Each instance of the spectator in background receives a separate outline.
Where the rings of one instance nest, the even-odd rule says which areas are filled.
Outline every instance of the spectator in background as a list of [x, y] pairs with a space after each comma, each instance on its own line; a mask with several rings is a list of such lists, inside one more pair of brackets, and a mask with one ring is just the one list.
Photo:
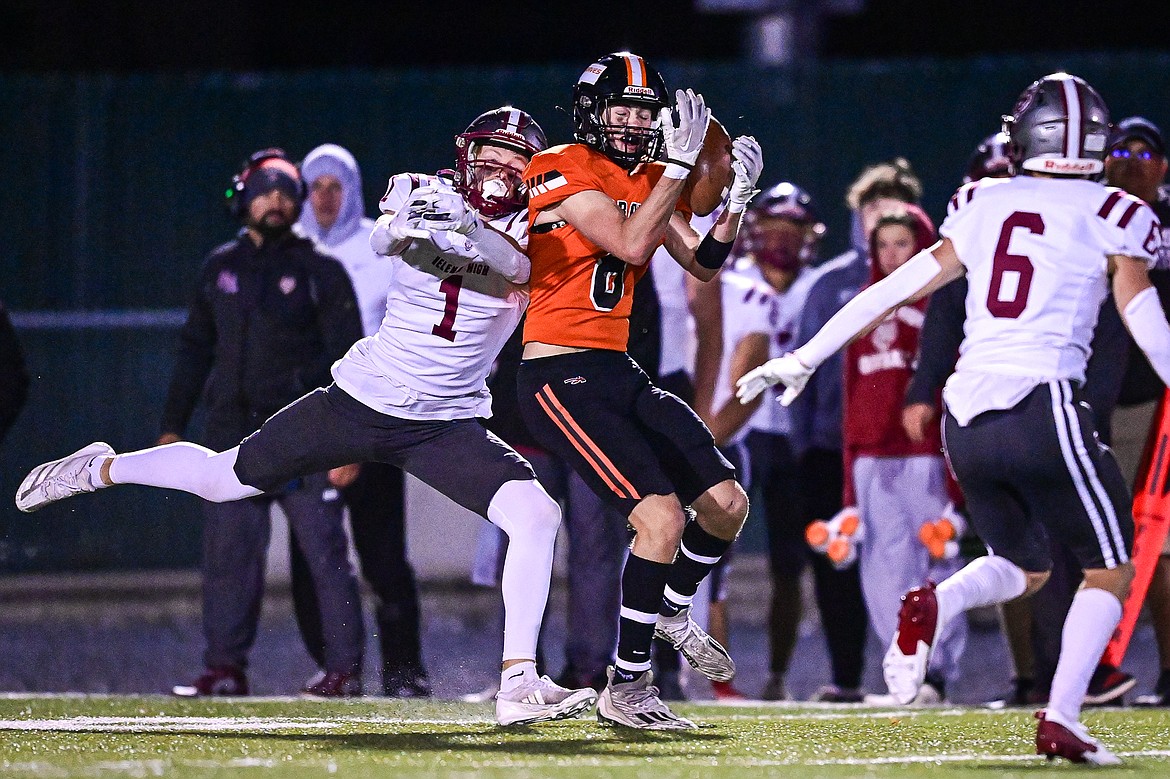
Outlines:
[[[811, 556], [804, 540], [804, 514], [800, 502], [797, 468], [791, 441], [791, 418], [789, 409], [778, 404], [770, 390], [747, 421], [748, 478], [758, 491], [767, 528], [772, 589], [769, 617], [769, 675], [761, 695], [766, 700], [788, 699], [785, 677], [797, 638], [802, 612], [801, 578]], [[780, 182], [753, 198], [745, 217], [745, 226], [731, 267], [738, 276], [756, 281], [770, 297], [765, 333], [766, 359], [790, 350], [805, 297], [821, 270], [811, 267], [826, 228], [818, 218], [809, 192], [789, 182]], [[724, 406], [709, 424], [718, 443], [726, 433], [728, 416], [735, 413], [734, 406]], [[728, 388], [756, 359], [740, 359]], [[752, 342], [740, 342], [746, 349]]]
[[[382, 662], [382, 694], [391, 697], [427, 697], [431, 689], [421, 656], [419, 599], [415, 576], [407, 556], [404, 497], [404, 473], [397, 467], [376, 461], [340, 467], [329, 472], [330, 484], [340, 489], [348, 509], [353, 542], [363, 577], [375, 595], [374, 613]], [[364, 215], [361, 171], [351, 152], [340, 146], [326, 143], [310, 151], [300, 166], [308, 189], [308, 207], [303, 210], [296, 226], [299, 233], [315, 241], [319, 250], [339, 260], [349, 275], [357, 297], [364, 336], [376, 334], [386, 313], [386, 299], [394, 264], [373, 252], [368, 241], [375, 222]], [[320, 608], [310, 569], [297, 543], [291, 545], [293, 598], [297, 620], [311, 655], [323, 667], [325, 641], [322, 634]]]
[[[244, 226], [237, 238], [213, 251], [206, 259], [184, 327], [162, 421], [161, 445], [181, 441], [200, 397], [205, 396], [208, 414], [204, 443], [215, 450], [229, 449], [258, 429], [264, 421], [303, 394], [330, 382], [329, 368], [362, 334], [353, 287], [340, 263], [316, 250], [310, 240], [292, 234], [306, 194], [300, 171], [280, 149], [266, 149], [253, 154], [229, 191], [229, 208]], [[263, 494], [231, 503], [206, 502], [203, 538], [203, 610], [206, 670], [190, 685], [175, 686], [174, 693], [182, 696], [247, 695], [247, 657], [255, 638], [261, 608], [272, 503], [280, 505], [309, 568], [320, 605], [324, 675], [306, 686], [303, 693], [322, 696], [360, 695], [363, 631], [358, 586], [349, 562], [341, 499], [324, 472], [311, 474]]]
[[[921, 540], [923, 528], [947, 514], [952, 495], [941, 450], [941, 431], [934, 425], [920, 438], [908, 436], [899, 421], [906, 389], [910, 381], [927, 303], [925, 299], [895, 309], [871, 330], [845, 348], [843, 412], [844, 468], [844, 511], [856, 514], [864, 530], [859, 559], [861, 585], [870, 622], [879, 641], [888, 646], [897, 631], [897, 616], [901, 595], [927, 579], [939, 581], [960, 569], [960, 560], [936, 558]], [[879, 282], [935, 241], [934, 225], [919, 207], [907, 204], [881, 214], [870, 239], [871, 284]], [[944, 701], [946, 685], [957, 678], [959, 661], [966, 642], [966, 620], [954, 620], [937, 640], [930, 670], [913, 703], [924, 706]]]
[[9, 317], [6, 307], [0, 301], [0, 442], [2, 442], [8, 431], [14, 423], [27, 399], [30, 378], [25, 364], [24, 355], [16, 332]]
[[[1170, 311], [1170, 194], [1163, 185], [1167, 170], [1164, 139], [1159, 128], [1144, 117], [1132, 116], [1119, 121], [1111, 134], [1109, 152], [1105, 159], [1106, 184], [1119, 187], [1148, 203], [1160, 220], [1162, 237], [1158, 266], [1148, 272], [1164, 311]], [[1122, 406], [1127, 425], [1118, 425], [1117, 455], [1128, 478], [1133, 478], [1138, 458], [1134, 456], [1145, 441], [1147, 447], [1158, 431], [1150, 429], [1157, 402], [1164, 394], [1165, 388], [1142, 351], [1130, 346], [1128, 366], [1117, 405]], [[1153, 691], [1136, 699], [1137, 706], [1170, 706], [1170, 536], [1168, 536], [1150, 582], [1146, 600], [1154, 630], [1160, 664], [1160, 673]], [[1103, 661], [1090, 684], [1090, 694], [1108, 690], [1110, 685], [1132, 680], [1132, 676]], [[1131, 440], [1124, 434], [1128, 430], [1148, 430], [1148, 436]]]
[[[866, 167], [847, 190], [846, 201], [852, 213], [852, 248], [820, 267], [821, 275], [810, 289], [799, 321], [796, 344], [803, 344], [846, 303], [854, 297], [869, 278], [869, 240], [880, 214], [900, 205], [919, 203], [923, 186], [907, 161], [900, 158]], [[843, 355], [838, 351], [812, 377], [803, 394], [792, 404], [793, 440], [798, 459], [805, 524], [830, 518], [840, 511], [843, 488], [842, 397]], [[861, 684], [867, 621], [857, 566], [838, 570], [827, 559], [815, 555], [813, 565], [817, 597], [832, 664], [832, 683], [821, 689], [815, 697], [824, 701], [857, 702], [862, 700]]]

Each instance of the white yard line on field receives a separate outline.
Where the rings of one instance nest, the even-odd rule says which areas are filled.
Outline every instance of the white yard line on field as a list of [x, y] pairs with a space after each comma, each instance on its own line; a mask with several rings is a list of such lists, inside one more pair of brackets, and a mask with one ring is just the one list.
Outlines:
[[374, 718], [365, 717], [332, 721], [306, 718], [230, 717], [130, 717], [83, 716], [69, 718], [0, 720], [0, 731], [58, 731], [65, 732], [88, 731], [115, 732], [181, 732], [185, 730], [199, 731], [248, 732], [304, 729], [316, 731], [333, 730], [356, 724], [379, 724], [460, 725], [487, 724], [493, 722], [490, 718], [474, 719], [458, 719]]

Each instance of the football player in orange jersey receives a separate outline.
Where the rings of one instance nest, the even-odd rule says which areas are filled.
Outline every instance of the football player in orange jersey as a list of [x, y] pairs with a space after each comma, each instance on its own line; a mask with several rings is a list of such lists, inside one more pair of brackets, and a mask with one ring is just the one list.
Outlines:
[[523, 177], [529, 193], [531, 296], [523, 338], [525, 346], [518, 377], [519, 403], [528, 428], [542, 445], [571, 463], [595, 492], [625, 514], [636, 534], [623, 573], [617, 658], [597, 707], [600, 720], [634, 728], [687, 730], [695, 724], [670, 712], [651, 685], [650, 643], [656, 634], [674, 644], [694, 668], [713, 680], [730, 680], [736, 669], [726, 651], [690, 619], [690, 604], [699, 584], [735, 539], [747, 514], [748, 499], [702, 421], [681, 399], [656, 387], [626, 352], [634, 284], [645, 274], [651, 254], [662, 244], [689, 273], [706, 282], [715, 276], [728, 255], [762, 168], [762, 153], [755, 139], [744, 135], [733, 141], [733, 176], [726, 209], [703, 239], [689, 225], [690, 209], [684, 198], [687, 177], [702, 149], [710, 114], [702, 97], [689, 90], [676, 92], [679, 121], [675, 126], [663, 77], [639, 56], [622, 52], [604, 56], [585, 70], [574, 88], [573, 115], [577, 143], [555, 147], [534, 156]]

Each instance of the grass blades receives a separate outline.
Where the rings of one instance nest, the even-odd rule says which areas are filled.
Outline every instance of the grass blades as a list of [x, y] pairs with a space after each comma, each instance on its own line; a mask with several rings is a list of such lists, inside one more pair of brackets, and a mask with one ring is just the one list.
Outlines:
[[[632, 731], [598, 725], [591, 714], [584, 719], [505, 729], [495, 725], [490, 704], [372, 699], [335, 702], [295, 699], [182, 700], [160, 696], [8, 696], [0, 698], [0, 775], [7, 777], [322, 777], [334, 774], [351, 779], [412, 775], [510, 777], [546, 776], [665, 777], [729, 777], [749, 774], [806, 777], [1032, 776], [1046, 764], [1032, 753], [1035, 723], [1030, 710], [940, 709], [901, 711], [851, 707], [678, 705], [679, 712], [701, 723], [699, 731], [681, 734]], [[1170, 709], [1096, 709], [1084, 717], [1091, 731], [1123, 757], [1126, 777], [1170, 775]]]

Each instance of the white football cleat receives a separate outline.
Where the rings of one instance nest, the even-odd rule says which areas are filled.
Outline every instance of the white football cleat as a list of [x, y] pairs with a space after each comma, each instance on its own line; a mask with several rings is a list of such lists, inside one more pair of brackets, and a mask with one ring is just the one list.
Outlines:
[[591, 688], [571, 690], [557, 685], [546, 675], [523, 682], [508, 691], [501, 690], [496, 695], [495, 713], [497, 722], [502, 726], [519, 725], [577, 717], [592, 707], [597, 700], [597, 693]]
[[597, 715], [598, 721], [637, 729], [658, 730], [686, 730], [698, 728], [695, 723], [672, 712], [660, 698], [658, 689], [650, 684], [653, 678], [652, 673], [648, 670], [631, 682], [622, 683], [614, 681], [615, 668], [610, 666], [607, 671], [609, 681], [598, 699]]
[[35, 468], [24, 478], [17, 491], [15, 502], [19, 510], [27, 513], [35, 511], [46, 505], [71, 496], [95, 491], [97, 487], [91, 482], [86, 468], [95, 457], [115, 455], [114, 449], [104, 442], [94, 442], [68, 456], [45, 463]]
[[729, 681], [735, 676], [735, 664], [725, 648], [701, 628], [691, 617], [691, 608], [687, 607], [671, 618], [659, 614], [655, 630], [655, 637], [668, 641], [678, 650], [693, 668], [712, 681]]

